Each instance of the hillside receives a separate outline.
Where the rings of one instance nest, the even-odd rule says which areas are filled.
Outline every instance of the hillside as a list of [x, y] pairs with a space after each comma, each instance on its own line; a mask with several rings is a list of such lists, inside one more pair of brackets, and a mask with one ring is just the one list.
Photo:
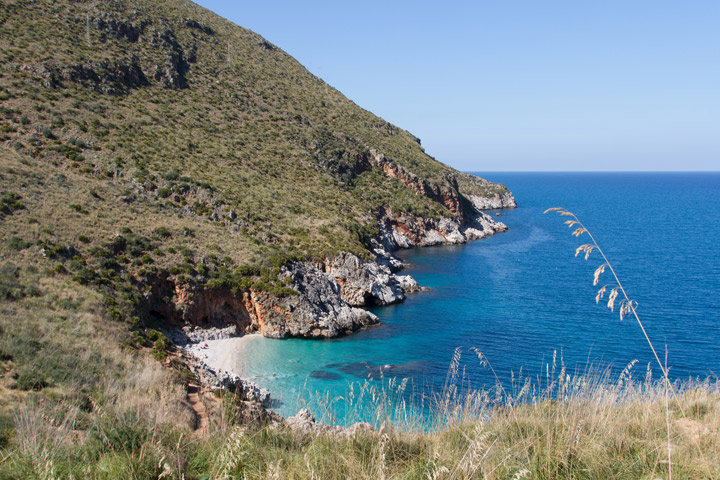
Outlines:
[[[506, 187], [448, 168], [425, 153], [418, 138], [358, 107], [268, 41], [187, 1], [153, 2], [4, 2], [1, 15], [0, 122], [0, 189], [4, 197], [2, 228], [10, 242], [3, 246], [3, 256], [18, 264], [37, 263], [86, 284], [103, 286], [120, 305], [109, 305], [118, 317], [162, 316], [180, 309], [170, 293], [141, 304], [137, 286], [152, 284], [161, 289], [203, 290], [208, 286], [262, 293], [261, 305], [298, 293], [298, 275], [283, 273], [292, 262], [311, 261], [325, 269], [345, 251], [363, 261], [376, 262], [378, 245], [385, 252], [414, 245], [461, 242], [503, 229], [475, 209], [515, 205]], [[353, 310], [350, 330], [368, 321]], [[289, 332], [285, 329], [274, 336], [310, 335], [307, 330]], [[345, 292], [344, 298], [368, 296], [363, 292]], [[207, 321], [224, 316], [210, 310]], [[359, 300], [356, 306], [386, 301]], [[196, 321], [187, 311], [181, 320]]]
[[[208, 335], [232, 335], [258, 331], [269, 337], [335, 337], [378, 322], [375, 316], [360, 307], [398, 302], [420, 288], [411, 277], [396, 274], [402, 267], [391, 251], [412, 246], [461, 243], [505, 229], [478, 209], [514, 206], [514, 200], [505, 187], [452, 169], [427, 156], [416, 137], [360, 108], [265, 39], [185, 0], [120, 2], [10, 1], [0, 6], [0, 242], [5, 374], [10, 390], [37, 391], [70, 386], [75, 379], [71, 371], [94, 371], [93, 362], [53, 364], [61, 357], [103, 358], [112, 348], [86, 345], [74, 338], [72, 324], [79, 321], [88, 332], [111, 330], [107, 340], [132, 355], [149, 353], [191, 376], [206, 378], [207, 370], [182, 357], [174, 344], [200, 341]], [[128, 363], [107, 357], [102, 363], [123, 370]], [[91, 387], [98, 377], [82, 374]]]

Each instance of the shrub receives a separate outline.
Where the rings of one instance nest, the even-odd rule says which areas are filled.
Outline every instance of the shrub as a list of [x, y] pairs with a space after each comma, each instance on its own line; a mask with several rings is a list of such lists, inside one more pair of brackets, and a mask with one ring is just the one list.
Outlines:
[[160, 339], [164, 339], [165, 337], [162, 333], [156, 330], [152, 329], [148, 329], [146, 333], [146, 337], [151, 341], [156, 341]]
[[19, 270], [14, 264], [7, 263], [0, 266], [0, 299], [5, 300], [17, 300], [29, 296], [39, 296], [41, 293], [37, 287], [33, 286], [27, 286], [21, 283], [19, 277]]
[[17, 211], [25, 208], [22, 202], [19, 201], [23, 198], [19, 194], [10, 191], [3, 193], [0, 197], [0, 214], [11, 214]]
[[51, 385], [50, 384], [43, 373], [38, 367], [34, 365], [21, 367], [18, 375], [17, 384], [18, 389], [26, 391], [38, 391]]
[[41, 132], [43, 136], [49, 139], [53, 139], [57, 138], [54, 134], [52, 130], [48, 127], [44, 127]]
[[15, 236], [13, 236], [8, 239], [7, 244], [8, 248], [12, 250], [18, 251], [23, 250], [31, 246], [31, 243], [24, 240]]
[[168, 238], [172, 236], [172, 234], [170, 230], [163, 226], [159, 226], [153, 230], [153, 233], [159, 237], [164, 238]]
[[260, 269], [256, 266], [245, 265], [241, 265], [236, 269], [235, 274], [242, 276], [255, 276], [260, 275]]

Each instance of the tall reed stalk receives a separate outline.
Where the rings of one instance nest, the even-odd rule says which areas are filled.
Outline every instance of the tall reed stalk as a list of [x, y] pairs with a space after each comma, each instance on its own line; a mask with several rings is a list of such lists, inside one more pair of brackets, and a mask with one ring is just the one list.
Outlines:
[[[628, 315], [632, 315], [635, 319], [642, 332], [663, 375], [665, 385], [667, 438], [669, 478], [672, 480], [671, 434], [669, 408], [669, 391], [685, 418], [686, 416], [672, 383], [669, 379], [667, 365], [662, 362], [644, 326], [637, 313], [637, 302], [629, 297], [617, 274], [609, 260], [590, 231], [575, 214], [562, 207], [553, 207], [544, 211], [543, 213], [556, 212], [562, 216], [571, 217], [564, 222], [569, 228], [575, 228], [571, 234], [578, 238], [585, 234], [590, 238], [591, 242], [578, 246], [575, 251], [575, 257], [584, 252], [584, 257], [587, 261], [593, 251], [597, 250], [604, 262], [594, 270], [593, 281], [593, 286], [598, 286], [601, 275], [608, 269], [612, 275], [614, 283], [606, 284], [600, 287], [595, 298], [597, 304], [603, 299], [609, 288], [610, 292], [608, 296], [607, 306], [613, 313], [617, 302], [619, 306], [619, 314], [621, 322]], [[709, 477], [713, 478], [711, 471], [699, 444], [695, 442], [699, 453], [708, 469]]]

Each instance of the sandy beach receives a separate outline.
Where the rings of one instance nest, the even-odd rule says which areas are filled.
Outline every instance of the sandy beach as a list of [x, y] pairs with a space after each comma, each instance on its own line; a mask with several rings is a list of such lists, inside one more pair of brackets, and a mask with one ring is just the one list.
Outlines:
[[198, 343], [191, 344], [185, 347], [185, 351], [204, 363], [209, 367], [216, 371], [223, 371], [243, 377], [245, 369], [247, 349], [248, 342], [257, 337], [263, 337], [258, 333], [254, 334], [248, 334], [240, 337], [236, 337], [203, 341]]

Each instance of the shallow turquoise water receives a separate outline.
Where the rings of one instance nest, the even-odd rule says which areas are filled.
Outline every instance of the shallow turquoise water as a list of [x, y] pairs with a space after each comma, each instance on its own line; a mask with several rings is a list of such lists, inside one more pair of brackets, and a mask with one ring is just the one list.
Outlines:
[[338, 409], [333, 416], [314, 407], [317, 416], [328, 420], [345, 421], [341, 398], [358, 394], [358, 382], [381, 377], [410, 378], [415, 389], [442, 391], [454, 350], [460, 346], [465, 380], [474, 387], [491, 386], [496, 382], [490, 369], [480, 365], [471, 347], [483, 352], [504, 384], [514, 375], [536, 376], [556, 353], [570, 369], [584, 370], [589, 364], [612, 365], [618, 372], [636, 358], [641, 376], [653, 357], [636, 322], [626, 319], [622, 322], [602, 304], [595, 305], [591, 274], [601, 262], [594, 254], [589, 261], [574, 257], [575, 247], [584, 242], [571, 236], [561, 216], [541, 213], [548, 207], [563, 206], [577, 214], [591, 230], [613, 263], [631, 298], [639, 302], [638, 312], [662, 357], [667, 349], [668, 364], [675, 378], [713, 375], [720, 371], [720, 266], [716, 248], [720, 235], [720, 173], [492, 173], [482, 176], [509, 185], [521, 207], [503, 211], [500, 219], [511, 228], [508, 232], [462, 246], [415, 249], [398, 253], [412, 265], [406, 270], [431, 291], [410, 296], [403, 304], [373, 309], [384, 324], [341, 339], [316, 341], [256, 339], [249, 344], [245, 375], [273, 392], [280, 414], [293, 414], [316, 393]]

